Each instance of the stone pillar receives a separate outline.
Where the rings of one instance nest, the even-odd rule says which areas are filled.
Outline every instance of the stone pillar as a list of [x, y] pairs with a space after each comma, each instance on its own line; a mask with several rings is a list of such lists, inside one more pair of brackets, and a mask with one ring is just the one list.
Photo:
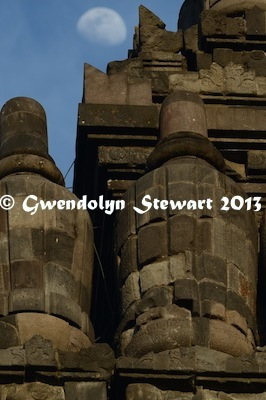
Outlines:
[[[87, 210], [67, 209], [54, 207], [41, 209], [40, 202], [54, 202], [58, 200], [69, 201], [69, 204], [76, 204], [79, 199], [65, 188], [63, 177], [48, 154], [45, 112], [39, 103], [31, 99], [22, 97], [13, 99], [7, 102], [2, 109], [1, 114], [0, 158], [0, 197], [8, 195], [13, 197], [15, 202], [14, 207], [9, 210], [3, 209], [6, 203], [2, 203], [0, 213], [0, 348], [22, 345], [36, 335], [52, 341], [54, 349], [66, 351], [78, 351], [84, 347], [90, 347], [93, 340], [93, 330], [89, 318], [91, 295], [91, 284], [93, 268], [93, 229]], [[25, 204], [32, 209], [27, 213], [23, 208], [28, 195], [34, 196]]]
[[[119, 213], [116, 228], [116, 249], [118, 261], [118, 272], [121, 297], [122, 321], [117, 333], [117, 341], [121, 355], [137, 358], [151, 352], [156, 353], [175, 348], [199, 345], [235, 356], [250, 355], [254, 352], [256, 331], [257, 241], [257, 230], [253, 211], [247, 211], [245, 206], [239, 210], [231, 208], [227, 211], [221, 210], [223, 197], [231, 198], [235, 196], [245, 199], [246, 195], [240, 187], [223, 173], [224, 163], [223, 157], [207, 138], [204, 104], [197, 95], [180, 91], [168, 96], [162, 106], [160, 123], [162, 139], [148, 159], [149, 172], [138, 180], [125, 194], [126, 208]], [[171, 206], [171, 201], [177, 208]], [[159, 202], [153, 199], [164, 200]]]

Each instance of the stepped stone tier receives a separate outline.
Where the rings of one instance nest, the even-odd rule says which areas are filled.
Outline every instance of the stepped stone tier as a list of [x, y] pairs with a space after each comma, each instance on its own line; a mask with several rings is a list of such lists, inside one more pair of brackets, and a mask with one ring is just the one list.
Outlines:
[[[31, 216], [14, 207], [11, 211], [0, 210], [0, 297], [0, 400], [7, 400], [171, 400], [266, 400], [266, 272], [266, 2], [262, 0], [186, 0], [180, 11], [177, 30], [171, 33], [160, 18], [142, 5], [139, 9], [139, 22], [126, 60], [109, 62], [105, 73], [85, 63], [83, 98], [79, 106], [74, 185], [75, 195], [97, 201], [102, 206], [90, 211], [90, 219], [85, 211], [39, 212]], [[45, 113], [35, 101], [23, 98], [10, 100], [1, 112], [0, 157], [0, 195], [13, 194], [18, 206], [32, 190], [39, 199], [77, 198], [63, 188], [63, 179], [47, 152]], [[100, 202], [101, 198], [124, 206], [108, 214]], [[221, 209], [221, 198], [229, 199], [226, 210]], [[93, 240], [96, 256], [93, 262]]]

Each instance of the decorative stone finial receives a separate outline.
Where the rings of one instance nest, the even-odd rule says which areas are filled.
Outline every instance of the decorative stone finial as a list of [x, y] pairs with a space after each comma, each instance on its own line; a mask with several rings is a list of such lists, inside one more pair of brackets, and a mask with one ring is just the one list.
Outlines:
[[212, 144], [207, 137], [207, 127], [205, 109], [205, 105], [199, 96], [191, 92], [185, 91], [178, 91], [167, 96], [162, 105], [160, 116], [160, 134], [162, 139], [151, 154], [147, 161], [147, 166], [149, 170], [156, 168], [172, 158], [183, 156], [194, 156], [205, 160], [216, 167], [220, 171], [224, 171], [224, 160], [221, 154]]
[[10, 174], [20, 172], [29, 172], [39, 174], [60, 185], [64, 185], [64, 180], [62, 175], [56, 166], [53, 160], [48, 153], [47, 125], [45, 112], [42, 106], [36, 101], [30, 98], [24, 97], [17, 97], [10, 100], [3, 106], [0, 116], [0, 125], [1, 129], [0, 142], [0, 179]]

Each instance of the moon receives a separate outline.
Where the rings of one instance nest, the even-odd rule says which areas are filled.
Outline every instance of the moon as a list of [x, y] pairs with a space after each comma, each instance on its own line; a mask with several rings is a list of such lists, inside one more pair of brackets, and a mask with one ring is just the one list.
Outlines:
[[117, 12], [112, 9], [107, 8], [103, 7], [97, 7], [89, 10], [84, 13], [79, 19], [77, 23], [77, 30], [81, 36], [90, 42], [93, 43], [110, 46], [114, 46], [120, 44], [126, 40], [127, 31], [125, 23], [121, 16]]

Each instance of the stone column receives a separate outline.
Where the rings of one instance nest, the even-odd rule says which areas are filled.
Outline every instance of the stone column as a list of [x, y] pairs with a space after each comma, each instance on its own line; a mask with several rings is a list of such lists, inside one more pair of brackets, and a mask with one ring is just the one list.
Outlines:
[[[91, 295], [91, 284], [93, 268], [93, 229], [87, 210], [51, 208], [41, 209], [40, 202], [63, 200], [73, 204], [77, 203], [78, 198], [65, 189], [63, 177], [48, 154], [45, 112], [39, 103], [31, 99], [22, 97], [13, 99], [7, 102], [1, 110], [0, 161], [0, 197], [8, 195], [13, 197], [15, 202], [14, 207], [9, 210], [4, 210], [5, 202], [0, 209], [0, 348], [22, 345], [36, 335], [52, 341], [54, 349], [66, 351], [78, 351], [82, 348], [91, 346], [93, 340], [93, 330], [89, 318]], [[22, 207], [28, 195], [35, 196], [27, 202], [27, 206], [33, 208], [31, 212], [26, 212]], [[39, 203], [38, 210], [33, 209]]]
[[[166, 350], [197, 345], [209, 348], [235, 356], [250, 355], [254, 352], [256, 329], [257, 244], [257, 230], [253, 211], [247, 211], [245, 206], [238, 210], [231, 208], [227, 211], [221, 210], [223, 197], [230, 199], [235, 196], [245, 199], [246, 195], [240, 187], [223, 173], [224, 163], [223, 157], [207, 138], [205, 107], [200, 98], [193, 93], [179, 91], [168, 96], [162, 105], [160, 123], [162, 139], [148, 159], [149, 172], [137, 181], [125, 194], [126, 208], [119, 213], [116, 228], [116, 249], [118, 261], [118, 272], [121, 301], [122, 321], [117, 333], [117, 341], [120, 354], [136, 358], [141, 357], [150, 352], [159, 353]], [[156, 202], [150, 207], [154, 199], [165, 200], [161, 203]], [[175, 204], [179, 201], [177, 208], [171, 207], [171, 201]], [[141, 214], [134, 207], [145, 212]]]

